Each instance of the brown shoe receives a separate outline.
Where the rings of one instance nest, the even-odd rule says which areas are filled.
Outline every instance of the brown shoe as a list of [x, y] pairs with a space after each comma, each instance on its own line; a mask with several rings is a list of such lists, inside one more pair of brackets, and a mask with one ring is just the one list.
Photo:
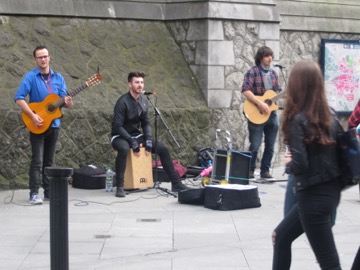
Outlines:
[[118, 187], [116, 188], [116, 192], [115, 196], [118, 197], [125, 197], [126, 195], [125, 191], [124, 191], [123, 187]]

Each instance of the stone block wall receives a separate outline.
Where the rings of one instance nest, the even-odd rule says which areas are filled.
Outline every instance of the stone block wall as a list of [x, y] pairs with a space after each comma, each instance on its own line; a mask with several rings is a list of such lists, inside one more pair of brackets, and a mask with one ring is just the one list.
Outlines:
[[[127, 91], [125, 81], [129, 70], [141, 69], [150, 75], [146, 79], [146, 89], [158, 92], [158, 106], [181, 147], [177, 148], [163, 126], [159, 123], [160, 139], [168, 145], [173, 156], [184, 164], [194, 164], [196, 160], [196, 147], [210, 147], [214, 145], [215, 128], [228, 129], [233, 136], [234, 148], [245, 151], [248, 146], [246, 120], [242, 113], [243, 99], [240, 90], [244, 73], [254, 64], [253, 57], [258, 47], [266, 44], [275, 51], [275, 61], [286, 67], [281, 75], [285, 87], [288, 73], [295, 62], [302, 59], [319, 60], [320, 38], [360, 39], [360, 21], [358, 17], [360, 3], [356, 0], [333, 1], [309, 0], [300, 1], [282, 0], [272, 0], [190, 1], [186, 0], [122, 1], [83, 1], [33, 0], [30, 5], [27, 1], [4, 1], [0, 3], [0, 70], [3, 74], [0, 79], [0, 188], [27, 187], [27, 173], [30, 157], [28, 134], [21, 122], [20, 111], [13, 102], [13, 95], [23, 75], [34, 66], [31, 55], [34, 47], [40, 43], [46, 44], [50, 49], [52, 58], [51, 67], [64, 74], [69, 88], [76, 87], [99, 69], [105, 78], [102, 83], [78, 95], [75, 99], [75, 107], [70, 110], [64, 110], [63, 127], [57, 151], [57, 165], [77, 167], [92, 163], [104, 166], [113, 162], [114, 152], [108, 143], [113, 106], [119, 96]], [[278, 163], [278, 151], [273, 162]]]
[[159, 130], [160, 138], [168, 145], [172, 152], [176, 152], [175, 158], [185, 162], [195, 162], [196, 152], [191, 148], [195, 146], [204, 147], [211, 143], [208, 131], [211, 127], [211, 113], [206, 104], [187, 64], [164, 24], [157, 22], [145, 22], [87, 19], [41, 17], [1, 16], [0, 21], [0, 69], [1, 73], [0, 96], [0, 188], [27, 187], [27, 174], [31, 155], [28, 132], [22, 123], [19, 109], [14, 102], [13, 97], [22, 78], [27, 71], [35, 67], [32, 52], [36, 45], [43, 44], [49, 48], [51, 56], [51, 67], [65, 76], [69, 91], [83, 84], [87, 78], [97, 72], [98, 67], [103, 77], [103, 82], [85, 90], [74, 97], [74, 109], [63, 109], [62, 128], [56, 156], [56, 165], [76, 168], [88, 164], [113, 165], [115, 155], [109, 143], [113, 108], [116, 101], [127, 89], [127, 73], [133, 70], [144, 70], [148, 75], [146, 79], [146, 88], [157, 93], [157, 105], [163, 116], [181, 147], [178, 150], [160, 121]]

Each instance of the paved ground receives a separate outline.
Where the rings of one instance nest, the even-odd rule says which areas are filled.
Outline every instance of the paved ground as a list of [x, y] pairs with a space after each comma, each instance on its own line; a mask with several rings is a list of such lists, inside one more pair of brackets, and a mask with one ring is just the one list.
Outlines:
[[[69, 262], [71, 270], [91, 269], [108, 270], [112, 269], [181, 270], [188, 269], [225, 270], [264, 270], [271, 269], [272, 257], [271, 232], [281, 219], [283, 211], [283, 202], [286, 182], [279, 182], [272, 184], [257, 184], [262, 206], [258, 208], [245, 209], [232, 211], [216, 211], [199, 206], [179, 204], [176, 198], [163, 196], [153, 189], [131, 194], [121, 200], [102, 190], [89, 190], [75, 189], [69, 186]], [[28, 206], [28, 190], [0, 191], [0, 214], [1, 218], [0, 229], [0, 269], [50, 269], [49, 214], [49, 202], [39, 206]], [[349, 270], [360, 242], [360, 211], [359, 189], [355, 187], [344, 192], [338, 212], [334, 233], [343, 268]], [[306, 237], [302, 236], [293, 244], [293, 257], [292, 270], [319, 269]], [[277, 168], [272, 173], [280, 179], [286, 179], [282, 174], [283, 169]], [[162, 183], [161, 187], [170, 188], [170, 183]]]

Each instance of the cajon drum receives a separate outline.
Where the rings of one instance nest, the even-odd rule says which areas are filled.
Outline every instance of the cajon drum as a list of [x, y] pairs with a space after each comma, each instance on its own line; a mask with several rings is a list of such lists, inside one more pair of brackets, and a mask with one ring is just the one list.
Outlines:
[[131, 148], [127, 156], [127, 160], [126, 167], [124, 175], [124, 189], [142, 189], [146, 188], [153, 187], [152, 163], [152, 159], [151, 155], [146, 156], [145, 152], [145, 148], [140, 148], [140, 157], [136, 157]]

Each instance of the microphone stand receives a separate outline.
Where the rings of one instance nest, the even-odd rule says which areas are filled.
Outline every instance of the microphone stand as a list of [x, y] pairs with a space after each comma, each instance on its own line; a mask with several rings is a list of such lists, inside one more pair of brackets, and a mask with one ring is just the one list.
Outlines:
[[[287, 83], [283, 70], [284, 68], [283, 66], [279, 67], [281, 66], [277, 66], [280, 70], [281, 71], [282, 79], [284, 80], [285, 84], [285, 89], [282, 91], [286, 91]], [[286, 182], [289, 180], [287, 179], [283, 180], [274, 180], [271, 182]], [[282, 106], [283, 107], [279, 107], [279, 109], [283, 110], [284, 107]], [[277, 154], [277, 156], [280, 152], [280, 148], [279, 151]], [[281, 132], [280, 135], [281, 137]], [[280, 140], [281, 142], [281, 139]]]
[[286, 88], [287, 82], [283, 72], [283, 68], [285, 67], [281, 67], [281, 69], [279, 66], [280, 72], [281, 70], [282, 77], [285, 83], [285, 90]]
[[[160, 112], [150, 98], [148, 94], [147, 97], [147, 99], [154, 109], [154, 120], [155, 132], [154, 130], [155, 136], [155, 177], [154, 184], [153, 188], [163, 191], [163, 192], [172, 196], [177, 199], [177, 195], [173, 193], [169, 190], [160, 186], [160, 182], [158, 180], [158, 172], [157, 168], [158, 154], [158, 147], [157, 149], [158, 141], [158, 131], [157, 129], [158, 123], [157, 119], [159, 115], [160, 117], [164, 124], [165, 124], [164, 120], [161, 116]], [[177, 144], [177, 142], [176, 141], [173, 136], [173, 138]], [[178, 147], [180, 147], [178, 144]]]

